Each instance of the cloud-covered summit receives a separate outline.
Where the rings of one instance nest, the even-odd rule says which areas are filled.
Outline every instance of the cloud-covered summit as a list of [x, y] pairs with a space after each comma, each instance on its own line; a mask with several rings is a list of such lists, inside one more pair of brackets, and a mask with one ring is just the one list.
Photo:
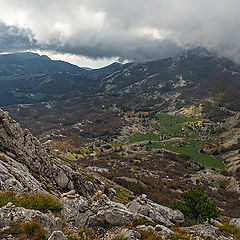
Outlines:
[[210, 0], [206, 1], [178, 0], [151, 0], [147, 1], [137, 0], [123, 0], [119, 1], [111, 0], [70, 0], [66, 1], [58, 0], [0, 0], [0, 52], [37, 49], [73, 54], [92, 58], [117, 57], [142, 61], [175, 55], [180, 48], [190, 44], [191, 45], [217, 49], [222, 53], [237, 60], [240, 52], [240, 34], [238, 30], [240, 25], [239, 10], [240, 4], [239, 0]]

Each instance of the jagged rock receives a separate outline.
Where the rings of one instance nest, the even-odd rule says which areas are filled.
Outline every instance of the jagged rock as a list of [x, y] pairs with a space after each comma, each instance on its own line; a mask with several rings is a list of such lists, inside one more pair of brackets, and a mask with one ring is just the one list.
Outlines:
[[136, 240], [141, 239], [141, 237], [140, 233], [139, 233], [136, 231], [130, 229], [124, 228], [120, 233], [120, 237], [121, 235], [124, 239], [129, 240]]
[[19, 192], [25, 191], [37, 193], [47, 193], [47, 191], [43, 189], [42, 185], [34, 178], [27, 167], [20, 163], [19, 163], [12, 158], [8, 156], [5, 154], [0, 154], [0, 190], [11, 190]]
[[156, 225], [155, 227], [153, 226], [152, 226], [141, 225], [137, 226], [137, 229], [144, 231], [151, 231], [156, 234], [160, 235], [166, 238], [168, 238], [174, 235], [174, 232], [170, 229], [162, 225]]
[[168, 238], [174, 235], [174, 232], [170, 229], [162, 225], [156, 225], [155, 230], [156, 232], [161, 234], [163, 236], [167, 238]]
[[60, 218], [56, 217], [49, 211], [49, 212], [45, 214], [39, 211], [26, 209], [21, 207], [17, 207], [11, 203], [9, 202], [7, 205], [0, 208], [0, 227], [3, 228], [8, 226], [13, 222], [19, 223], [28, 221], [32, 221], [32, 220], [40, 222], [44, 227], [49, 235], [54, 231], [60, 230], [62, 226], [62, 222]]
[[48, 239], [49, 240], [67, 240], [68, 238], [64, 235], [62, 231], [58, 230], [60, 231], [54, 231]]
[[74, 198], [68, 198], [64, 197], [62, 200], [63, 205], [62, 216], [67, 219], [71, 220], [75, 220], [75, 224], [78, 226], [81, 225], [89, 227], [94, 226], [110, 225], [117, 226], [125, 224], [134, 219], [134, 214], [127, 209], [126, 206], [120, 203], [116, 203], [109, 200], [107, 196], [101, 192], [97, 192], [91, 199], [87, 199], [82, 197]]
[[79, 197], [79, 195], [78, 193], [77, 195], [75, 190], [72, 190], [66, 193], [61, 194], [61, 198], [65, 197], [65, 196], [69, 198], [75, 198]]
[[196, 225], [189, 227], [184, 227], [183, 229], [187, 231], [188, 233], [197, 235], [198, 236], [205, 238], [209, 237], [216, 238], [219, 231], [220, 230], [216, 227], [207, 223], [202, 224]]
[[211, 219], [211, 224], [212, 224], [217, 227], [221, 227], [224, 225], [222, 223], [214, 219]]
[[231, 219], [231, 221], [229, 223], [230, 225], [240, 228], [240, 218], [235, 218]]
[[10, 184], [15, 191], [21, 191], [25, 188], [33, 188], [34, 190], [39, 189], [38, 193], [44, 191], [40, 184], [31, 176], [30, 171], [40, 175], [61, 190], [76, 190], [76, 192], [84, 196], [92, 195], [99, 190], [104, 190], [104, 185], [100, 182], [91, 181], [85, 176], [72, 170], [70, 167], [62, 164], [60, 160], [46, 151], [37, 138], [35, 138], [27, 129], [23, 130], [18, 123], [11, 119], [5, 112], [0, 109], [0, 155], [4, 154], [4, 158], [0, 158], [0, 167], [1, 171], [0, 178], [0, 190], [5, 190], [10, 188]]
[[81, 196], [80, 196], [76, 198], [72, 198], [64, 197], [61, 199], [61, 201], [63, 208], [61, 212], [62, 217], [67, 220], [76, 220], [80, 211], [83, 212], [85, 208], [87, 211], [88, 207], [84, 208], [85, 205], [87, 205], [87, 199]]
[[163, 225], [167, 227], [174, 225], [175, 223], [179, 223], [184, 221], [184, 217], [182, 213], [181, 212], [177, 210], [173, 210], [167, 207], [157, 204], [150, 200], [146, 198], [146, 195], [141, 195], [141, 196], [131, 202], [127, 205], [128, 210], [133, 213], [145, 216], [151, 219], [155, 222]]
[[114, 197], [116, 194], [116, 190], [113, 188], [109, 188], [108, 191], [108, 195], [111, 200], [115, 198]]

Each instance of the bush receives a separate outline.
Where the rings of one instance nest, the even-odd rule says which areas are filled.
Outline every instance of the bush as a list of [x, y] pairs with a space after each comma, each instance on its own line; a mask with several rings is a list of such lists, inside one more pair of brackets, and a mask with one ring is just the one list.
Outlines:
[[205, 187], [198, 184], [197, 186], [192, 187], [189, 191], [184, 193], [181, 195], [184, 200], [184, 202], [178, 202], [180, 201], [173, 202], [171, 206], [173, 209], [180, 210], [184, 215], [187, 221], [190, 222], [195, 220], [199, 223], [201, 223], [207, 220], [209, 221], [212, 219], [216, 219], [219, 217], [220, 213], [217, 209], [215, 203], [211, 203], [208, 198], [208, 197], [205, 193], [206, 189]]
[[19, 224], [20, 223], [13, 223], [11, 224], [9, 229], [4, 230], [0, 231], [0, 237], [1, 239], [5, 239], [8, 235], [12, 235], [17, 237], [17, 239], [28, 240], [45, 240], [47, 239], [47, 235], [46, 231], [40, 223], [35, 221], [30, 221], [32, 222], [27, 222]]
[[47, 238], [46, 233], [46, 232], [40, 223], [36, 222], [32, 221], [34, 222], [30, 222], [24, 223], [22, 227], [23, 227], [24, 232], [28, 237], [38, 240], [43, 239], [41, 240], [45, 240]]
[[48, 210], [55, 211], [60, 211], [61, 209], [61, 205], [59, 199], [56, 198], [46, 194], [24, 194], [20, 195], [14, 192], [7, 191], [5, 192], [0, 192], [0, 207], [1, 207], [5, 205], [9, 202], [11, 202], [15, 205], [19, 207], [23, 207], [27, 209], [31, 209], [38, 210], [43, 212], [47, 212]]

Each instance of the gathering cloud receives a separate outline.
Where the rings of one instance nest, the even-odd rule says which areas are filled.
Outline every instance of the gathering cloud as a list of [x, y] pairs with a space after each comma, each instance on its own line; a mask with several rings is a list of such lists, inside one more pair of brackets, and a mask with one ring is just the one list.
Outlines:
[[79, 1], [75, 0], [62, 1], [64, 0], [41, 1], [35, 0], [0, 0], [0, 52], [38, 49], [82, 56], [90, 58], [107, 58], [118, 57], [122, 59], [130, 59], [136, 61], [142, 61], [171, 56], [187, 45], [201, 46], [214, 49], [227, 56], [239, 61], [240, 45], [240, 32], [238, 31], [240, 20], [238, 11], [240, 4], [239, 0], [210, 0], [206, 1], [178, 0], [151, 0], [147, 1], [137, 0], [124, 0], [120, 1], [106, 0], [83, 0]]

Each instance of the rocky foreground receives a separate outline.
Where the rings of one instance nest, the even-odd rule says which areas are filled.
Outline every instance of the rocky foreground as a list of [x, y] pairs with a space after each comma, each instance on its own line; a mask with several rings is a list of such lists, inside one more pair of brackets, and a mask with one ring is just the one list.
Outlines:
[[[10, 118], [4, 111], [0, 110], [0, 190], [2, 194], [7, 191], [14, 192], [19, 198], [23, 194], [26, 196], [32, 194], [49, 195], [59, 200], [61, 204], [61, 209], [59, 212], [41, 211], [19, 206], [10, 201], [1, 205], [0, 212], [0, 236], [4, 239], [46, 239], [50, 240], [83, 239], [147, 239], [143, 233], [145, 232], [153, 236], [157, 239], [195, 239], [233, 239], [232, 234], [228, 235], [221, 230], [222, 223], [216, 221], [214, 226], [207, 223], [184, 228], [180, 228], [179, 225], [184, 222], [184, 217], [181, 212], [155, 203], [147, 198], [144, 194], [125, 204], [121, 203], [114, 198], [116, 191], [112, 186], [109, 181], [102, 180], [93, 175], [84, 173], [76, 169], [50, 154], [30, 132], [21, 128], [19, 124]], [[30, 230], [26, 231], [30, 234], [28, 238], [24, 237], [22, 232], [17, 233], [12, 231], [13, 227], [36, 221], [46, 234], [40, 237], [32, 236]], [[236, 227], [240, 227], [240, 219], [231, 219], [230, 223]], [[90, 236], [86, 233], [90, 231], [95, 232]], [[179, 238], [175, 238], [178, 233]]]

